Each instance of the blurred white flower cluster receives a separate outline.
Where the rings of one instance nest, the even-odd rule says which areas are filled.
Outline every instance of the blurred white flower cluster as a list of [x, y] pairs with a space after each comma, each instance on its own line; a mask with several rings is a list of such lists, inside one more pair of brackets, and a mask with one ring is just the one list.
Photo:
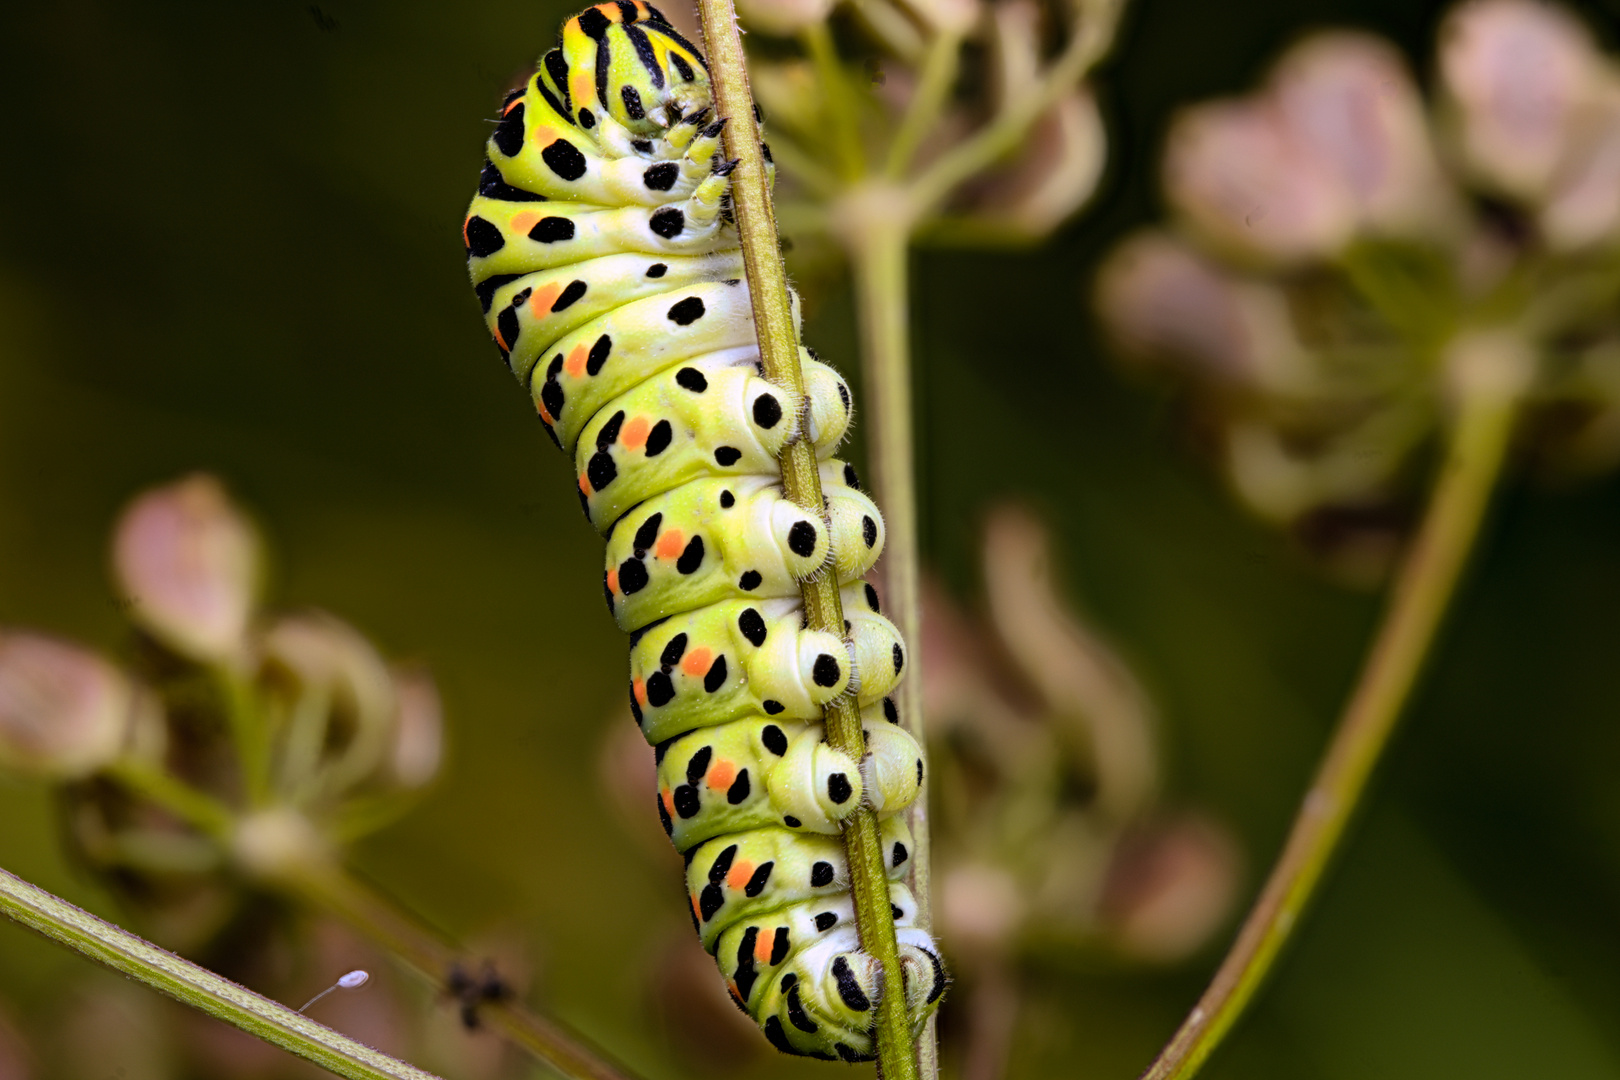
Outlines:
[[936, 919], [961, 975], [970, 977], [977, 967], [1093, 950], [1135, 962], [1168, 963], [1181, 960], [1205, 942], [1229, 912], [1238, 872], [1236, 847], [1226, 832], [1204, 814], [1163, 805], [1154, 706], [1122, 658], [1073, 610], [1054, 575], [1048, 529], [1025, 509], [1002, 505], [988, 516], [982, 548], [986, 618], [970, 619], [938, 587], [931, 590], [923, 611], [923, 690], [933, 752]]
[[1426, 105], [1398, 53], [1381, 39], [1348, 32], [1320, 34], [1288, 51], [1255, 95], [1196, 106], [1175, 118], [1164, 158], [1164, 185], [1174, 222], [1126, 240], [1101, 270], [1096, 299], [1105, 323], [1125, 354], [1160, 366], [1187, 382], [1236, 493], [1262, 516], [1339, 547], [1346, 568], [1377, 566], [1448, 415], [1460, 342], [1489, 339], [1527, 356], [1526, 433], [1546, 466], [1575, 471], [1608, 467], [1620, 455], [1620, 68], [1568, 11], [1534, 0], [1474, 0], [1453, 10], [1441, 28], [1435, 101]]
[[0, 630], [0, 770], [66, 783], [69, 833], [89, 860], [137, 893], [171, 940], [197, 940], [228, 917], [233, 894], [215, 878], [220, 868], [272, 876], [290, 860], [319, 859], [405, 810], [439, 769], [442, 721], [434, 684], [422, 670], [389, 665], [355, 629], [323, 612], [269, 616], [258, 609], [264, 556], [258, 534], [214, 479], [199, 475], [144, 493], [126, 509], [114, 532], [113, 557], [118, 606], [139, 632], [128, 669], [76, 644], [21, 630]]
[[[1094, 95], [1082, 75], [1106, 49], [1121, 5], [1119, 0], [1003, 0], [740, 0], [738, 7], [743, 24], [760, 35], [796, 41], [797, 49], [779, 43], [750, 49], [750, 85], [768, 120], [767, 138], [781, 168], [778, 201], [784, 231], [805, 254], [829, 239], [847, 251], [857, 251], [872, 226], [902, 222], [942, 242], [1006, 244], [1035, 241], [1057, 227], [1092, 196], [1106, 159], [1106, 133]], [[932, 166], [996, 128], [1003, 136], [972, 151], [972, 163], [943, 177], [930, 175]], [[846, 58], [838, 46], [858, 39], [862, 44]]]

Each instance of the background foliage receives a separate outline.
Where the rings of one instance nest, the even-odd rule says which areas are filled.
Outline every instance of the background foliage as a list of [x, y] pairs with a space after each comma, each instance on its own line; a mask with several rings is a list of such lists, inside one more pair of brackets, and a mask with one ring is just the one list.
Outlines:
[[[605, 725], [622, 722], [622, 640], [600, 609], [598, 543], [574, 512], [563, 460], [550, 449], [479, 327], [456, 233], [499, 91], [531, 62], [572, 3], [80, 3], [9, 7], [0, 17], [0, 86], [8, 134], [0, 165], [0, 618], [118, 647], [120, 616], [105, 573], [105, 530], [132, 491], [201, 466], [219, 473], [258, 514], [280, 559], [271, 598], [287, 607], [317, 603], [350, 618], [391, 653], [429, 660], [444, 690], [453, 745], [444, 781], [415, 812], [360, 850], [362, 868], [458, 935], [498, 934], [533, 950], [542, 999], [653, 1078], [698, 1074], [642, 958], [690, 944], [672, 856], [658, 863], [600, 789], [597, 762]], [[971, 597], [977, 516], [1006, 493], [1027, 496], [1052, 517], [1076, 596], [1138, 666], [1166, 717], [1172, 792], [1214, 809], [1238, 830], [1257, 872], [1273, 854], [1377, 612], [1375, 599], [1326, 585], [1289, 546], [1225, 499], [1166, 402], [1107, 367], [1082, 308], [1094, 261], [1120, 234], [1157, 214], [1156, 152], [1175, 106], [1249, 87], [1266, 61], [1307, 28], [1346, 23], [1394, 36], [1423, 70], [1441, 5], [1398, 0], [1300, 2], [1140, 0], [1102, 77], [1113, 161], [1098, 203], [1039, 252], [920, 254], [916, 301], [925, 547], [952, 587]], [[1360, 831], [1271, 990], [1208, 1073], [1209, 1077], [1620, 1077], [1620, 724], [1620, 478], [1566, 491], [1514, 484]], [[1200, 988], [1214, 954], [1176, 974], [1043, 971], [1013, 1064], [1024, 1075], [1130, 1077], [1144, 1065]], [[50, 801], [38, 787], [0, 786], [0, 864], [108, 916], [121, 913], [61, 856]], [[45, 1030], [86, 972], [83, 963], [10, 927], [0, 927], [0, 1007], [22, 1030]], [[850, 305], [836, 289], [813, 297], [807, 340], [857, 378]], [[742, 1074], [805, 1075], [826, 1070], [760, 1056]], [[1620, 7], [1587, 10], [1602, 35]]]

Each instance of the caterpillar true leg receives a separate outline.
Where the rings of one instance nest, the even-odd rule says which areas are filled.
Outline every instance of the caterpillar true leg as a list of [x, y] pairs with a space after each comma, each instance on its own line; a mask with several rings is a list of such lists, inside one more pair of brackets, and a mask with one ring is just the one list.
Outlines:
[[[527, 84], [507, 97], [464, 228], [474, 288], [505, 363], [529, 390], [548, 433], [573, 459], [580, 503], [608, 544], [602, 591], [613, 616], [631, 636], [630, 708], [658, 757], [657, 811], [686, 864], [693, 922], [736, 999], [780, 1050], [830, 1059], [865, 1060], [875, 1052], [870, 1032], [881, 979], [856, 938], [839, 824], [864, 798], [879, 816], [911, 1016], [920, 1027], [947, 983], [934, 943], [915, 923], [917, 905], [903, 883], [913, 844], [900, 816], [924, 783], [922, 752], [898, 724], [889, 694], [905, 670], [906, 647], [862, 578], [882, 552], [883, 520], [847, 465], [831, 457], [849, 425], [852, 398], [842, 377], [805, 353], [803, 400], [762, 378], [740, 251], [726, 210], [731, 166], [719, 153], [725, 118], [714, 118], [705, 60], [654, 8], [637, 0], [596, 5], [570, 20]], [[825, 514], [809, 513], [782, 497], [777, 459], [784, 446], [809, 438], [820, 457]], [[864, 705], [870, 752], [860, 763], [824, 743], [821, 706], [846, 693]], [[799, 583], [823, 571], [844, 585], [845, 636], [805, 628]]]

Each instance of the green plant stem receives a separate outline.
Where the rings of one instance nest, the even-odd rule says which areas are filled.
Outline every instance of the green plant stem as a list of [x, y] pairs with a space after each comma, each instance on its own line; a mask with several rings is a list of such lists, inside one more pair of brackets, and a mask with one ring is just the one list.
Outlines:
[[[709, 59], [718, 116], [730, 118], [725, 137], [728, 154], [740, 162], [733, 174], [733, 199], [765, 376], [802, 398], [803, 385], [795, 323], [771, 203], [743, 50], [732, 0], [699, 0], [698, 6]], [[877, 1004], [875, 1029], [880, 1071], [885, 1080], [915, 1080], [918, 1074], [881, 843], [874, 811], [863, 801], [843, 827], [858, 931], [862, 947], [882, 964], [883, 991]], [[785, 449], [781, 457], [784, 493], [798, 505], [824, 513], [814, 446], [801, 438]], [[842, 635], [844, 624], [836, 576], [824, 573], [804, 583], [802, 593], [809, 627]], [[847, 693], [825, 707], [827, 743], [858, 761], [864, 757], [864, 738], [854, 696]]]
[[[478, 970], [467, 956], [409, 914], [336, 865], [308, 864], [293, 869], [274, 883], [298, 899], [337, 916], [420, 974], [437, 990], [448, 994], [453, 971], [475, 978]], [[560, 1074], [577, 1080], [631, 1080], [633, 1074], [563, 1025], [532, 1012], [504, 993], [476, 1001], [477, 1016]]]
[[214, 973], [166, 951], [0, 869], [0, 911], [17, 922], [199, 1010], [351, 1080], [435, 1080], [433, 1075], [368, 1047]]
[[860, 140], [855, 110], [832, 36], [826, 22], [814, 21], [801, 33], [801, 40], [814, 65], [825, 103], [828, 124], [840, 173], [846, 181], [862, 175], [865, 170], [864, 152]]
[[919, 81], [894, 137], [885, 166], [885, 175], [892, 180], [902, 175], [925, 138], [937, 123], [957, 74], [961, 41], [960, 34], [941, 31], [932, 39], [924, 59]]
[[232, 661], [224, 661], [209, 668], [220, 691], [232, 742], [236, 749], [242, 777], [242, 786], [249, 804], [255, 808], [265, 806], [271, 798], [271, 759], [270, 736], [253, 689], [246, 674]]
[[[903, 727], [923, 746], [927, 745], [921, 697], [920, 545], [917, 512], [914, 427], [909, 344], [908, 222], [877, 212], [865, 216], [866, 226], [850, 242], [868, 408], [873, 418], [867, 429], [874, 498], [885, 514], [884, 608], [908, 645], [906, 675], [896, 695]], [[919, 921], [925, 928], [931, 926], [930, 843], [927, 791], [923, 790], [909, 812], [917, 853], [911, 884], [919, 905]]]
[[212, 796], [184, 782], [157, 765], [133, 759], [123, 759], [112, 764], [106, 772], [109, 777], [217, 842], [227, 845], [235, 824], [235, 816], [230, 808]]
[[1046, 71], [1035, 90], [1008, 103], [987, 125], [942, 155], [909, 183], [909, 195], [918, 219], [935, 212], [956, 186], [1013, 151], [1033, 124], [1107, 52], [1113, 39], [1124, 0], [1083, 0], [1077, 6], [1077, 23], [1062, 54]]
[[[420, 974], [438, 991], [447, 992], [452, 971], [470, 972], [473, 964], [460, 950], [335, 864], [314, 860], [283, 868], [264, 883], [297, 900], [333, 914]], [[566, 1077], [576, 1080], [630, 1080], [633, 1075], [565, 1026], [534, 1013], [507, 997], [478, 1001], [478, 1014], [506, 1037]], [[232, 810], [223, 803], [160, 770], [142, 763], [126, 761], [113, 766], [110, 775], [133, 791], [204, 833], [229, 857], [237, 821]]]
[[1206, 992], [1141, 1080], [1183, 1080], [1195, 1074], [1245, 1009], [1269, 971], [1316, 888], [1413, 687], [1478, 534], [1492, 490], [1501, 470], [1517, 411], [1518, 391], [1506, 380], [1486, 378], [1460, 388], [1445, 459], [1419, 530], [1404, 558], [1385, 615], [1354, 690], [1271, 875]]

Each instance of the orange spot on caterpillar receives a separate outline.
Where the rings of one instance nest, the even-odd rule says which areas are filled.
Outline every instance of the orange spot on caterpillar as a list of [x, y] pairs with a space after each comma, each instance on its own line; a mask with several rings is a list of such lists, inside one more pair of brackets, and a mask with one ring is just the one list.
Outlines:
[[714, 765], [707, 774], [706, 782], [711, 789], [720, 790], [729, 788], [735, 780], [737, 773], [737, 768], [733, 762], [721, 760]]
[[734, 890], [740, 889], [747, 884], [753, 873], [755, 868], [753, 863], [745, 861], [736, 861], [732, 866], [725, 879], [728, 887]]
[[746, 1003], [742, 997], [735, 983], [728, 980], [727, 985], [729, 992], [736, 1002], [746, 1008]]
[[627, 448], [633, 451], [639, 451], [644, 447], [650, 428], [650, 422], [644, 417], [638, 416], [627, 423], [621, 430], [620, 440]]
[[666, 812], [672, 815], [675, 813], [672, 789], [665, 788], [660, 791], [660, 796]]
[[577, 379], [583, 377], [588, 351], [585, 346], [581, 343], [571, 351], [565, 363], [565, 368], [570, 376]]
[[503, 350], [510, 352], [510, 346], [506, 341], [498, 326], [492, 332], [493, 336]]
[[535, 318], [542, 319], [550, 314], [552, 305], [562, 291], [562, 287], [554, 282], [535, 291], [530, 300], [529, 304], [531, 312]]
[[647, 703], [647, 698], [644, 680], [637, 678], [632, 681], [632, 689], [638, 704], [645, 706]]
[[524, 100], [524, 96], [519, 96], [510, 103], [503, 111], [502, 116], [504, 117], [517, 107], [522, 104]]
[[774, 936], [767, 934], [760, 934], [757, 939], [754, 952], [755, 960], [762, 964], [768, 964], [774, 944]]
[[473, 215], [469, 214], [464, 221], [463, 230], [464, 247], [471, 248], [470, 239], [468, 236], [468, 227], [472, 219]]
[[657, 557], [671, 559], [678, 558], [684, 548], [685, 538], [682, 532], [676, 529], [671, 529], [664, 532], [658, 539], [654, 549]]
[[544, 419], [547, 424], [555, 424], [555, 419], [551, 414], [543, 402], [536, 401], [536, 405], [539, 415]]
[[579, 475], [578, 486], [580, 491], [588, 496], [592, 494], [593, 490], [590, 484], [587, 473], [583, 472]]
[[705, 674], [711, 666], [711, 650], [707, 648], [697, 648], [687, 652], [681, 663], [682, 670], [689, 676], [695, 677]]
[[696, 918], [701, 919], [701, 911], [698, 902], [698, 897], [694, 894], [689, 897], [695, 919]]
[[535, 211], [524, 211], [513, 215], [510, 221], [511, 230], [516, 233], [527, 234], [538, 222], [542, 215]]
[[606, 582], [610, 591], [617, 594], [619, 590], [618, 585], [618, 571], [616, 566], [608, 570], [606, 576]]

